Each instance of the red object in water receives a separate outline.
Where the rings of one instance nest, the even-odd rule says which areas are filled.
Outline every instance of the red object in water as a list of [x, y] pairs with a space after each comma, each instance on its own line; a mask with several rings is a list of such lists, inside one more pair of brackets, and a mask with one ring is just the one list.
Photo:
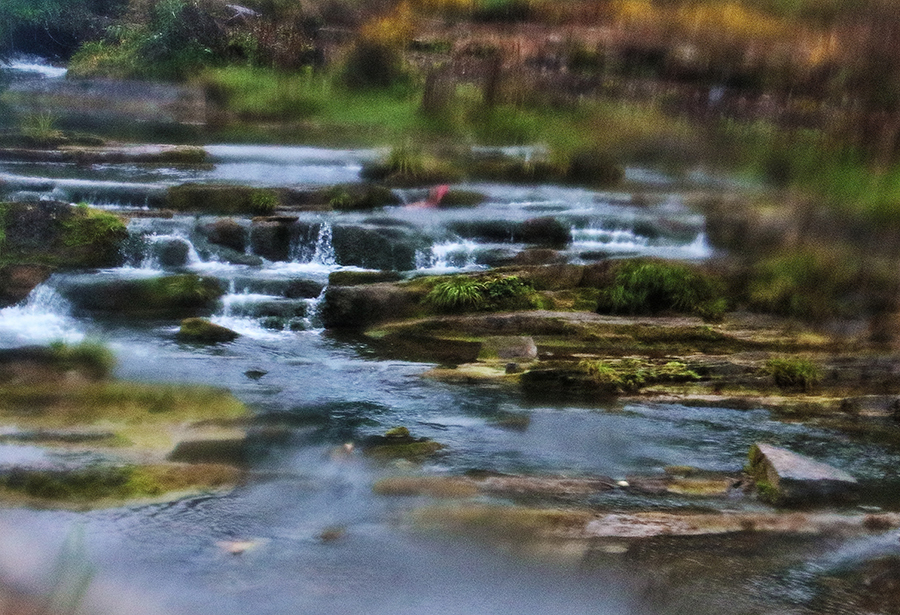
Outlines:
[[449, 185], [440, 185], [433, 188], [429, 191], [428, 197], [424, 200], [412, 203], [405, 207], [412, 208], [424, 209], [427, 208], [434, 208], [438, 206], [443, 198], [449, 190]]

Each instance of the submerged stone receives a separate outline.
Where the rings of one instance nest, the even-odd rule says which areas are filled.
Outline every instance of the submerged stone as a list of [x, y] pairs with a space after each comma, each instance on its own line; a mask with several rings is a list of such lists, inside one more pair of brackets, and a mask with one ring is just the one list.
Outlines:
[[536, 360], [538, 356], [538, 349], [532, 337], [528, 336], [499, 336], [486, 338], [482, 343], [481, 351], [478, 358], [481, 359], [495, 359], [508, 360], [531, 361]]
[[193, 440], [183, 441], [177, 444], [167, 457], [169, 461], [192, 463], [214, 463], [234, 465], [245, 465], [249, 459], [249, 451], [246, 439], [242, 438], [225, 438], [223, 439]]
[[373, 436], [367, 439], [363, 444], [366, 454], [379, 459], [405, 459], [413, 461], [427, 457], [445, 448], [443, 444], [424, 438], [414, 438], [406, 427], [400, 426], [387, 430], [383, 436]]
[[846, 472], [834, 467], [782, 448], [763, 443], [757, 443], [749, 450], [750, 469], [757, 482], [757, 487], [762, 497], [773, 503], [783, 505], [801, 505], [814, 503], [853, 500], [858, 494], [859, 484], [855, 478]]

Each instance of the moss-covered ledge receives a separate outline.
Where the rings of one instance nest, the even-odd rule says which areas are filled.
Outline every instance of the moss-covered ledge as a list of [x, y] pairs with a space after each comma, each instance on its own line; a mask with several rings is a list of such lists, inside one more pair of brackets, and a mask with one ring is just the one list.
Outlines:
[[[227, 442], [244, 441], [249, 415], [247, 408], [227, 391], [204, 386], [138, 383], [110, 379], [113, 356], [99, 344], [70, 346], [60, 344], [49, 348], [37, 347], [0, 351], [0, 441], [10, 446], [40, 447], [47, 459], [35, 465], [24, 460], [0, 466], [0, 499], [17, 504], [82, 508], [112, 505], [128, 500], [167, 499], [190, 493], [229, 488], [243, 480], [245, 458], [221, 458], [184, 463], [169, 460], [169, 454], [185, 441]], [[78, 457], [56, 455], [57, 451], [79, 452]]]

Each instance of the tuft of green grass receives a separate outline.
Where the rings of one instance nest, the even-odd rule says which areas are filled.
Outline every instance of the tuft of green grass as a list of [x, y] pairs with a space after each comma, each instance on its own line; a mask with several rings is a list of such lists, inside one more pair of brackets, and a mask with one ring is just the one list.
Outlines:
[[56, 124], [58, 120], [57, 116], [47, 110], [42, 112], [29, 114], [21, 118], [20, 123], [20, 130], [23, 136], [24, 136], [36, 145], [43, 147], [50, 147], [56, 145], [65, 139], [62, 131], [56, 128]]
[[464, 276], [456, 276], [434, 286], [424, 300], [425, 304], [440, 311], [450, 312], [483, 311], [506, 309], [527, 309], [535, 306], [535, 290], [531, 283], [516, 276], [495, 276], [476, 278]]
[[782, 388], [799, 388], [808, 393], [822, 378], [822, 370], [816, 363], [808, 359], [792, 357], [793, 358], [774, 358], [767, 360], [762, 369], [763, 373], [772, 377], [776, 385]]
[[721, 320], [727, 308], [724, 285], [719, 279], [687, 265], [667, 262], [642, 260], [623, 261], [617, 268], [613, 285], [601, 289], [597, 312], [602, 313], [640, 315], [668, 312], [695, 314], [709, 321]]

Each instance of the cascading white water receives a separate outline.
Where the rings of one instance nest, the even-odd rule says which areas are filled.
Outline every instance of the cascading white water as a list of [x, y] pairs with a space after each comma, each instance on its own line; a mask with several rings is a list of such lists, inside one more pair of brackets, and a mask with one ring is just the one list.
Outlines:
[[323, 221], [320, 226], [314, 253], [312, 259], [312, 263], [328, 266], [336, 265], [336, 257], [332, 240], [332, 227], [330, 223]]
[[80, 341], [85, 337], [70, 314], [71, 305], [48, 284], [45, 283], [36, 287], [23, 303], [0, 310], [0, 347], [16, 347], [33, 344], [44, 344], [55, 341], [71, 343]]
[[416, 269], [421, 270], [446, 271], [471, 269], [479, 267], [476, 261], [476, 255], [479, 245], [472, 240], [441, 241], [431, 246], [427, 251], [421, 250], [416, 252]]

